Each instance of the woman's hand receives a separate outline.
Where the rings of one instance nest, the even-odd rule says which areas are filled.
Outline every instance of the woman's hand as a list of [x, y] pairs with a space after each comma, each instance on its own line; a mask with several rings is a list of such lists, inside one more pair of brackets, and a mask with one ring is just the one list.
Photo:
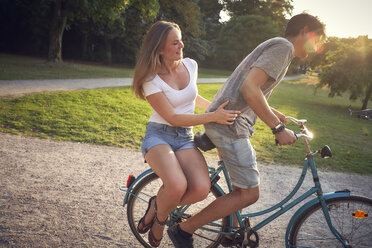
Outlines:
[[229, 102], [229, 100], [219, 106], [213, 113], [215, 118], [214, 122], [221, 124], [228, 125], [232, 125], [237, 117], [239, 113], [240, 115], [240, 111], [232, 110], [225, 110], [224, 108]]

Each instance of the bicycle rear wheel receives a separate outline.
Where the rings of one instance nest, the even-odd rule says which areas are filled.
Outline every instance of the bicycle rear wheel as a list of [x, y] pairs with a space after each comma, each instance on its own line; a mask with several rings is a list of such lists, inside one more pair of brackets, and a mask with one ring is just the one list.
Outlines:
[[[326, 201], [331, 219], [333, 225], [350, 247], [366, 248], [372, 246], [372, 199], [356, 196], [349, 196], [351, 197], [346, 197], [330, 199]], [[290, 232], [289, 247], [315, 247], [319, 248], [326, 247], [343, 247], [342, 245], [331, 232], [326, 222], [320, 203], [318, 203], [303, 213], [294, 224]]]
[[[162, 185], [162, 181], [155, 173], [151, 173], [140, 180], [134, 188], [132, 192], [135, 196], [132, 195], [129, 199], [127, 209], [127, 214], [128, 222], [133, 233], [139, 242], [145, 247], [151, 248], [151, 245], [148, 243], [147, 234], [140, 234], [137, 230], [137, 226], [139, 221], [145, 213], [150, 197], [151, 197], [157, 194], [158, 190]], [[194, 247], [207, 247], [209, 248], [218, 247], [220, 240], [224, 237], [217, 231], [222, 231], [227, 229], [230, 222], [230, 216], [216, 221], [211, 225], [210, 224], [205, 226], [207, 228], [212, 229], [217, 232], [198, 229], [193, 236], [194, 242]], [[212, 187], [208, 197], [203, 201], [190, 205], [180, 219], [176, 220], [172, 219], [172, 222], [179, 222], [192, 216], [208, 205], [218, 197], [223, 194], [215, 187]], [[164, 231], [164, 235], [160, 247], [174, 247], [166, 232], [167, 226]], [[175, 217], [171, 215], [170, 219]]]

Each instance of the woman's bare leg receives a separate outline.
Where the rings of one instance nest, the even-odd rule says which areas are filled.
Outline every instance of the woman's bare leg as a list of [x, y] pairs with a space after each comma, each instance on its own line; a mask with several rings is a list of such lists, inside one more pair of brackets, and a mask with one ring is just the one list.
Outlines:
[[[158, 192], [156, 200], [157, 208], [157, 219], [162, 222], [166, 220], [170, 211], [174, 209], [181, 200], [187, 189], [187, 180], [175, 154], [169, 146], [165, 145], [158, 145], [153, 147], [146, 153], [145, 158], [147, 162], [155, 173], [160, 177], [163, 183]], [[157, 225], [155, 221], [151, 231], [156, 239], [161, 239], [164, 227]], [[152, 206], [145, 219], [145, 224], [149, 223], [155, 216], [155, 210]]]
[[[149, 150], [145, 157], [150, 166], [153, 170], [163, 181], [163, 186], [159, 189], [156, 200], [157, 208], [157, 216], [160, 221], [165, 221], [170, 212], [179, 205], [190, 204], [204, 199], [208, 194], [210, 187], [210, 183], [208, 171], [205, 160], [199, 150], [195, 149], [185, 149], [174, 153], [168, 145], [157, 145]], [[152, 228], [152, 232], [157, 240], [161, 238], [164, 227], [160, 226], [155, 222]], [[154, 218], [155, 212], [153, 207], [151, 207], [149, 212], [145, 218], [145, 224], [149, 223]]]
[[187, 182], [187, 191], [183, 196], [180, 203], [177, 205], [186, 205], [194, 203], [205, 199], [210, 191], [210, 181], [208, 169], [206, 162], [203, 156], [199, 150], [195, 149], [185, 149], [175, 152], [176, 156], [178, 160], [186, 178]]

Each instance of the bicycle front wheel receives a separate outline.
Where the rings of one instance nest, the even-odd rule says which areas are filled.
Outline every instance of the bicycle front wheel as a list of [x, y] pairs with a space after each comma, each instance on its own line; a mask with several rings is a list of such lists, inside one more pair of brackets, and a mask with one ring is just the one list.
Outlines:
[[[335, 228], [340, 234], [342, 238], [350, 247], [356, 248], [372, 247], [372, 216], [370, 215], [372, 211], [372, 199], [356, 196], [351, 196], [347, 197], [343, 197], [326, 200], [327, 205], [332, 223]], [[319, 248], [326, 247], [343, 247], [340, 241], [333, 235], [328, 226], [320, 202], [303, 213], [294, 224], [290, 232], [289, 247], [315, 247]]]
[[[128, 202], [127, 213], [128, 222], [133, 233], [139, 242], [145, 247], [150, 248], [151, 246], [148, 241], [147, 236], [149, 234], [140, 234], [137, 230], [137, 226], [139, 221], [145, 213], [147, 208], [149, 199], [153, 196], [156, 195], [159, 189], [162, 185], [162, 181], [155, 173], [151, 173], [140, 180], [134, 188]], [[211, 248], [218, 247], [220, 240], [224, 237], [219, 232], [224, 231], [230, 222], [230, 218], [229, 216], [204, 226], [210, 230], [203, 230], [201, 229], [197, 230], [193, 236], [194, 242], [194, 247], [206, 247]], [[191, 205], [189, 206], [178, 220], [174, 220], [174, 216], [172, 214], [170, 217], [174, 223], [181, 222], [181, 221], [190, 217], [198, 212], [208, 205], [218, 197], [223, 194], [215, 187], [212, 187], [210, 192], [205, 200]], [[174, 247], [166, 232], [167, 226], [165, 227], [163, 238], [159, 247]]]

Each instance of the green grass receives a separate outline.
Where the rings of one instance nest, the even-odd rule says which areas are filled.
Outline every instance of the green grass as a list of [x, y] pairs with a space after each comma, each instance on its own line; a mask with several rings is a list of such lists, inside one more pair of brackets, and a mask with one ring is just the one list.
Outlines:
[[75, 63], [69, 62], [64, 62], [60, 64], [54, 64], [46, 63], [46, 58], [40, 58], [0, 54], [0, 80], [20, 80], [43, 79], [63, 79], [86, 78], [108, 78], [131, 77], [133, 76], [133, 69], [120, 66], [109, 66], [90, 64]]
[[[355, 172], [363, 174], [372, 174], [372, 122], [356, 118], [350, 117], [347, 107], [350, 103], [347, 97], [342, 97], [328, 98], [328, 90], [318, 90], [314, 96], [314, 85], [307, 85], [301, 84], [297, 81], [289, 82], [281, 84], [273, 94], [269, 101], [270, 105], [276, 108], [287, 115], [300, 119], [307, 119], [309, 130], [313, 132], [314, 136], [311, 146], [313, 150], [318, 149], [328, 144], [331, 148], [334, 156], [330, 159], [321, 159], [317, 161], [318, 166], [324, 169]], [[304, 150], [302, 142], [297, 142], [297, 145], [283, 147], [279, 149], [271, 144], [272, 136], [269, 130], [260, 120], [256, 128], [262, 134], [257, 133], [252, 139], [254, 146], [259, 154], [262, 154], [263, 161], [270, 163], [281, 163], [294, 164], [302, 154]], [[288, 126], [295, 131], [298, 130], [294, 124]], [[356, 102], [352, 104], [356, 107]]]
[[201, 78], [228, 78], [232, 73], [232, 71], [224, 70], [210, 69], [202, 68], [198, 68], [198, 77]]
[[[4, 54], [0, 54], [0, 80], [21, 80], [44, 79], [65, 79], [88, 78], [116, 78], [133, 77], [134, 71], [132, 67], [127, 67], [120, 65], [105, 66], [105, 65], [70, 62], [66, 61], [59, 65], [47, 63], [45, 58], [39, 58]], [[220, 77], [227, 77], [232, 73], [229, 71], [225, 71], [199, 68], [199, 77], [205, 77], [209, 78]]]
[[[148, 119], [151, 114], [151, 108], [147, 102], [136, 99], [132, 94], [129, 88], [84, 90], [69, 92], [58, 92], [34, 94], [19, 98], [11, 99], [0, 99], [0, 128], [1, 132], [80, 142], [123, 147], [129, 147], [139, 150]], [[326, 160], [318, 158], [317, 163], [320, 168], [328, 170], [354, 172], [364, 174], [372, 174], [372, 122], [350, 117], [347, 110], [350, 101], [345, 97], [327, 98], [328, 90], [320, 90], [314, 95], [314, 86], [311, 82], [315, 80], [304, 79], [299, 81], [281, 83], [274, 92], [269, 101], [271, 105], [286, 114], [301, 119], [308, 119], [308, 129], [314, 132], [315, 137], [311, 144], [312, 149], [318, 149], [327, 143], [331, 148], [335, 157]], [[303, 144], [298, 141], [294, 146], [282, 147], [275, 146], [273, 136], [268, 128], [262, 122], [258, 121], [252, 143], [257, 152], [258, 161], [266, 163], [292, 165], [301, 166], [304, 156]], [[201, 84], [199, 88], [199, 94], [211, 100], [222, 84]], [[194, 132], [202, 130], [202, 126], [196, 126]], [[295, 125], [288, 126], [296, 130]], [[203, 112], [199, 108], [197, 112]]]
[[138, 100], [133, 97], [129, 88], [117, 88], [115, 89], [84, 90], [69, 92], [61, 92], [33, 94], [21, 98], [9, 99], [0, 99], [0, 131], [17, 134], [21, 133], [25, 135], [62, 140], [78, 141], [84, 143], [94, 143], [103, 145], [124, 146], [138, 148], [145, 131], [145, 127], [151, 112], [151, 108], [147, 102]]

